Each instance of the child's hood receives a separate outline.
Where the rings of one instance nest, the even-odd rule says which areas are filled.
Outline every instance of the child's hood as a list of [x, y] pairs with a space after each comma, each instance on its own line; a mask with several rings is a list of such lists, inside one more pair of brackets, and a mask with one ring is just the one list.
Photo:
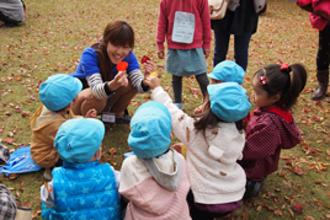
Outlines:
[[175, 191], [178, 187], [180, 182], [182, 167], [182, 160], [180, 159], [180, 155], [174, 150], [169, 150], [168, 152], [158, 157], [159, 158], [144, 159], [144, 163], [148, 170], [155, 180], [159, 184], [163, 187], [171, 191]]
[[284, 149], [288, 149], [293, 147], [299, 143], [302, 139], [300, 132], [294, 121], [293, 121], [290, 123], [289, 123], [285, 120], [282, 117], [281, 120], [277, 120], [276, 122], [277, 126], [281, 133], [282, 144], [282, 148]]
[[[262, 127], [264, 129], [275, 129], [278, 136], [280, 140], [281, 146], [284, 149], [288, 149], [293, 147], [300, 142], [302, 138], [300, 132], [293, 119], [290, 112], [290, 117], [283, 117], [284, 116], [275, 112], [267, 111], [257, 109], [253, 112], [253, 116], [252, 116], [248, 126], [247, 131], [249, 134], [249, 130], [254, 129], [258, 127]], [[292, 118], [289, 121], [288, 118]]]
[[207, 130], [206, 135], [208, 146], [208, 153], [212, 159], [221, 160], [223, 163], [230, 164], [234, 163], [238, 160], [242, 159], [242, 152], [244, 147], [245, 141], [245, 137], [244, 132], [239, 131], [236, 127], [235, 123], [219, 123], [217, 128]]

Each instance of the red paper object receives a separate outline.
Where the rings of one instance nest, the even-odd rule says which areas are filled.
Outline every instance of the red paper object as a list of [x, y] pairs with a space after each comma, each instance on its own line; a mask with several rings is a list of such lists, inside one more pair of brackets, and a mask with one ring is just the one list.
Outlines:
[[116, 69], [119, 71], [125, 71], [127, 69], [128, 65], [128, 63], [127, 62], [123, 62], [121, 61], [117, 64]]
[[141, 60], [141, 64], [143, 64], [150, 60], [150, 58], [148, 56], [144, 55]]

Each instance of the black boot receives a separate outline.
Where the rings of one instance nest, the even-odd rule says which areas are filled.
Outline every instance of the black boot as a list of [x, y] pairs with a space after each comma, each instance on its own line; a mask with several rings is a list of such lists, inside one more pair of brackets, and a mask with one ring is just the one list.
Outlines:
[[314, 92], [311, 98], [313, 100], [320, 100], [324, 98], [326, 94], [328, 85], [329, 77], [329, 70], [322, 70], [317, 72], [317, 77], [319, 85], [317, 89]]

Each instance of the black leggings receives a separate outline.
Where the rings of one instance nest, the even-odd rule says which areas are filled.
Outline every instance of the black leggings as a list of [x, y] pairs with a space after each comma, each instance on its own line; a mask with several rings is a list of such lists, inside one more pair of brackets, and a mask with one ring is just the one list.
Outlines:
[[327, 70], [329, 69], [330, 57], [330, 22], [328, 22], [328, 24], [323, 31], [319, 31], [319, 46], [317, 56], [317, 70], [320, 71]]
[[[174, 96], [174, 102], [177, 103], [182, 103], [182, 78], [183, 77], [179, 76], [172, 75], [172, 85]], [[204, 74], [195, 75], [197, 81], [199, 85], [203, 95], [204, 98], [207, 90], [207, 87], [209, 83], [206, 73], [202, 73]]]

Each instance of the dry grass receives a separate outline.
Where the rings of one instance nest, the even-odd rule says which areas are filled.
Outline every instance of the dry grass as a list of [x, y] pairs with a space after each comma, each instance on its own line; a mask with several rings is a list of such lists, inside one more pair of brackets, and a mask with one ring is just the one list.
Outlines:
[[[39, 81], [44, 80], [51, 74], [63, 72], [68, 73], [74, 72], [83, 49], [97, 40], [101, 35], [103, 29], [108, 22], [119, 19], [128, 21], [134, 28], [136, 35], [136, 45], [134, 51], [139, 59], [146, 54], [159, 65], [159, 70], [162, 74], [162, 85], [170, 91], [170, 76], [164, 72], [164, 61], [156, 58], [155, 34], [157, 21], [159, 1], [145, 0], [114, 0], [110, 1], [102, 0], [89, 1], [85, 0], [74, 0], [70, 1], [60, 0], [27, 0], [27, 22], [17, 28], [0, 28], [0, 138], [4, 141], [7, 137], [14, 141], [14, 145], [7, 145], [14, 150], [21, 144], [29, 144], [31, 134], [28, 117], [22, 117], [22, 111], [27, 115], [32, 114], [40, 104], [37, 91]], [[258, 31], [251, 39], [249, 65], [244, 86], [251, 92], [250, 78], [255, 71], [266, 64], [283, 62], [294, 63], [299, 62], [305, 65], [309, 73], [308, 83], [294, 110], [295, 119], [303, 134], [304, 141], [293, 150], [283, 151], [279, 171], [268, 177], [259, 198], [245, 205], [231, 215], [228, 219], [291, 219], [330, 219], [329, 162], [329, 102], [312, 102], [309, 98], [313, 89], [317, 85], [315, 75], [315, 62], [318, 40], [318, 33], [310, 27], [308, 15], [292, 2], [281, 0], [269, 0], [268, 11], [260, 20]], [[13, 192], [24, 201], [31, 203], [35, 213], [40, 209], [39, 188], [42, 183], [42, 172], [21, 175], [13, 181], [1, 176], [1, 181], [13, 188]], [[104, 144], [104, 162], [110, 162], [119, 170], [122, 160], [122, 154], [128, 151], [127, 140], [129, 129], [125, 125], [108, 128]], [[191, 90], [200, 89], [194, 79], [187, 77], [184, 81], [184, 108], [189, 114], [201, 102], [200, 93], [196, 95]], [[138, 95], [129, 107], [130, 112], [134, 112], [138, 105], [147, 99], [149, 95]], [[292, 207], [297, 204], [301, 204], [303, 208], [302, 214], [295, 212]], [[233, 58], [232, 46], [227, 57]], [[211, 67], [211, 56], [208, 60], [209, 71]], [[293, 172], [298, 169], [303, 172]]]

